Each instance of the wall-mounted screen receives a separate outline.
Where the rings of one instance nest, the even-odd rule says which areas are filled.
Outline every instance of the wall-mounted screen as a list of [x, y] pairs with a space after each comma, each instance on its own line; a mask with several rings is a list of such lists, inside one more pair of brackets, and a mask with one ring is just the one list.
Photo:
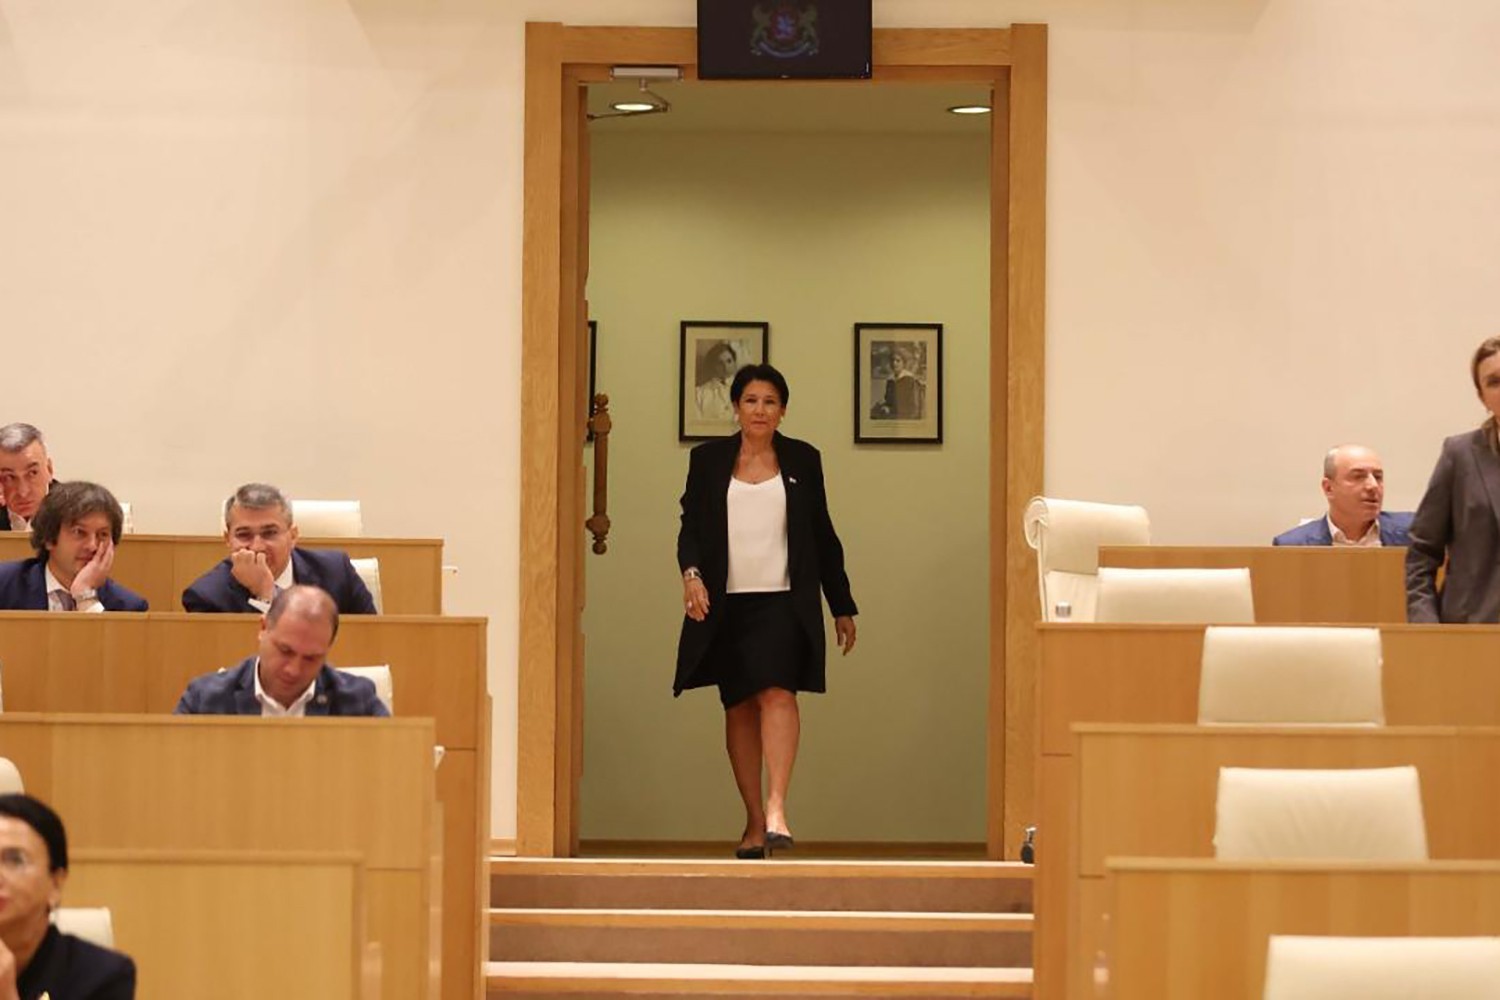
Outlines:
[[870, 78], [872, 33], [871, 0], [698, 0], [698, 76], [706, 79]]

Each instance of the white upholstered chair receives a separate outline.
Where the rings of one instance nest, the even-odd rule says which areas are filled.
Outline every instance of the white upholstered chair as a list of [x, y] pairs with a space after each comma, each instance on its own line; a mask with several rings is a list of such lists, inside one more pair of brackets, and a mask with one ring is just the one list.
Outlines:
[[1378, 629], [1301, 626], [1275, 627], [1214, 626], [1205, 630], [1200, 679], [1198, 720], [1199, 724], [1268, 724], [1383, 725], [1381, 636]]
[[1269, 942], [1263, 1000], [1428, 1000], [1493, 1000], [1500, 995], [1500, 937], [1399, 937], [1315, 937], [1272, 935]]
[[111, 912], [109, 908], [101, 907], [94, 908], [60, 907], [53, 913], [53, 922], [61, 932], [69, 934], [105, 948], [113, 948], [114, 944]]
[[1098, 622], [1134, 623], [1254, 624], [1254, 613], [1249, 568], [1203, 569], [1145, 569], [1100, 567], [1095, 618]]
[[1221, 860], [1345, 860], [1426, 861], [1428, 854], [1418, 772], [1413, 766], [1385, 768], [1340, 770], [1220, 768], [1216, 806], [1215, 857]]
[[333, 500], [291, 499], [294, 521], [303, 537], [313, 538], [358, 537], [364, 535], [360, 500]]
[[0, 794], [24, 793], [24, 782], [17, 766], [8, 758], [0, 757]]
[[392, 675], [388, 665], [376, 665], [378, 666], [344, 667], [337, 668], [342, 672], [371, 680], [375, 686], [377, 696], [390, 714], [394, 715], [394, 697]]
[[1058, 604], [1068, 604], [1071, 610], [1069, 620], [1093, 622], [1098, 569], [1098, 551], [1101, 545], [1149, 545], [1149, 519], [1143, 507], [1035, 497], [1029, 503], [1023, 518], [1025, 540], [1037, 553], [1039, 585], [1043, 621], [1055, 621]]
[[120, 501], [120, 505], [122, 510], [122, 534], [134, 534], [133, 513], [132, 504], [127, 501]]
[[383, 613], [383, 600], [381, 586], [379, 560], [374, 557], [366, 558], [350, 559], [355, 571], [371, 594], [377, 613]]

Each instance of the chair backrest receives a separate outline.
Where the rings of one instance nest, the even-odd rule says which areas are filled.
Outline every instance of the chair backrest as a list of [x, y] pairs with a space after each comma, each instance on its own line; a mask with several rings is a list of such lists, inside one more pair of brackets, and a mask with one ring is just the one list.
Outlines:
[[134, 534], [133, 513], [132, 504], [128, 501], [120, 501], [120, 506], [122, 510], [122, 534]]
[[371, 680], [375, 686], [377, 696], [390, 714], [394, 716], [394, 696], [392, 676], [391, 671], [388, 665], [377, 665], [375, 666], [349, 667], [336, 668], [342, 672]]
[[1143, 507], [1036, 497], [1030, 501], [1023, 517], [1023, 529], [1027, 543], [1037, 551], [1039, 588], [1043, 621], [1055, 621], [1058, 604], [1065, 603], [1071, 607], [1070, 621], [1093, 621], [1100, 545], [1149, 545], [1149, 519]]
[[1095, 620], [1099, 622], [1134, 623], [1225, 624], [1253, 624], [1255, 620], [1249, 568], [1206, 569], [1145, 569], [1102, 567], [1099, 571]]
[[1421, 997], [1425, 1000], [1491, 1000], [1500, 995], [1500, 938], [1494, 937], [1316, 937], [1272, 935], [1269, 942], [1263, 1000], [1404, 1000]]
[[301, 535], [312, 538], [359, 537], [364, 533], [360, 500], [334, 500], [292, 499], [291, 503], [294, 521]]
[[1268, 627], [1217, 626], [1205, 629], [1200, 680], [1198, 720], [1200, 724], [1272, 724], [1383, 725], [1381, 636], [1378, 629], [1300, 626]]
[[8, 758], [0, 757], [0, 794], [24, 793], [24, 783], [19, 770], [13, 761]]
[[375, 557], [350, 559], [357, 574], [372, 596], [377, 613], [383, 613], [383, 601], [381, 585], [379, 560]]
[[1220, 768], [1216, 806], [1215, 857], [1221, 860], [1303, 860], [1424, 861], [1429, 858], [1417, 768], [1407, 767], [1343, 770]]
[[105, 907], [89, 908], [78, 908], [62, 907], [54, 911], [53, 922], [61, 932], [69, 934], [105, 948], [114, 948], [111, 910]]

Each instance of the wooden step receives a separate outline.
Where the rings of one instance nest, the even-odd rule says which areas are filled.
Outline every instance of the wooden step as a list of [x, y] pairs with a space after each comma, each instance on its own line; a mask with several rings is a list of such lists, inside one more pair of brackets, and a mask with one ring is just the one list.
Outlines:
[[491, 863], [491, 904], [503, 908], [682, 909], [942, 912], [947, 913], [1027, 913], [1032, 909], [1032, 867], [1008, 862], [737, 861], [687, 860], [495, 858]]
[[1031, 994], [1031, 969], [952, 968], [748, 966], [740, 965], [614, 963], [525, 963], [491, 962], [486, 965], [488, 997], [492, 1000], [527, 1000], [573, 996], [605, 997], [628, 996], [635, 1000], [702, 996], [773, 997], [789, 1000], [804, 998], [857, 997], [944, 998], [959, 997], [1029, 998]]
[[700, 963], [789, 966], [844, 965], [998, 967], [1031, 966], [1032, 915], [949, 913], [671, 909], [619, 910], [572, 908], [490, 910], [490, 958], [508, 962], [652, 962], [667, 957], [689, 958]]

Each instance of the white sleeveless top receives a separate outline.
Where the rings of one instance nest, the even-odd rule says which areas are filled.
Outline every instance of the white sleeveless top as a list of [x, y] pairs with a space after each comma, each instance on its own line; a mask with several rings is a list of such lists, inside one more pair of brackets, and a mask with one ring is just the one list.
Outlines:
[[779, 474], [761, 483], [751, 484], [731, 477], [727, 495], [729, 551], [727, 593], [772, 592], [790, 590], [788, 566], [786, 492], [783, 477]]

